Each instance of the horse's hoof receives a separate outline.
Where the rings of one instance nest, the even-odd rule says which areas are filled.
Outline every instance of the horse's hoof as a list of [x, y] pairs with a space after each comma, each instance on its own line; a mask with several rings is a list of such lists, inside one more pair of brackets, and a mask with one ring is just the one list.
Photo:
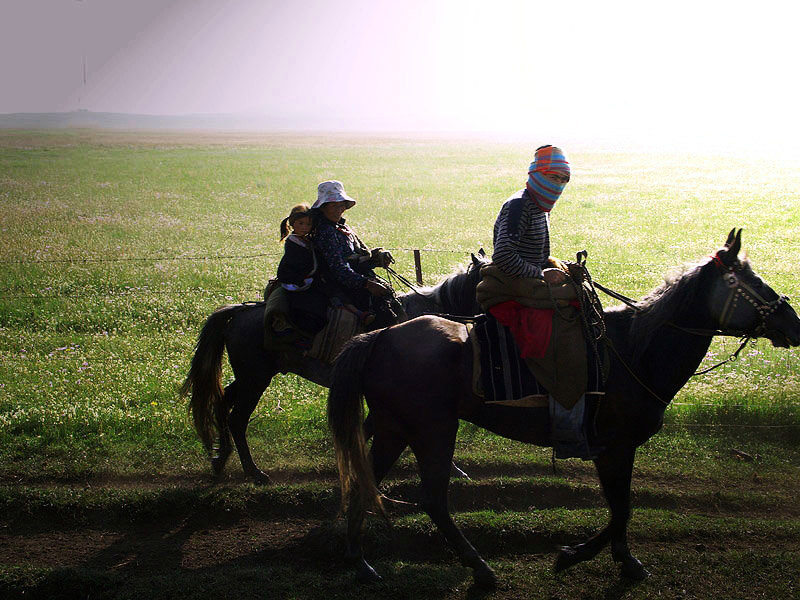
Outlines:
[[379, 582], [383, 579], [366, 561], [362, 561], [357, 567], [356, 572], [356, 582], [364, 584], [374, 584]]
[[642, 564], [639, 560], [632, 556], [628, 556], [621, 561], [621, 575], [629, 579], [636, 581], [641, 581], [651, 576], [651, 574]]
[[473, 575], [474, 582], [478, 587], [485, 588], [492, 588], [496, 587], [498, 580], [496, 575], [492, 569], [487, 565], [484, 565], [475, 569]]
[[559, 553], [556, 558], [554, 565], [554, 572], [557, 573], [577, 564], [583, 560], [579, 555], [577, 547], [565, 546], [561, 548]]
[[255, 472], [248, 475], [248, 476], [254, 484], [263, 485], [271, 483], [271, 478], [267, 474], [260, 470], [256, 470]]
[[210, 459], [213, 474], [215, 478], [219, 479], [222, 475], [227, 461], [228, 456], [216, 456]]

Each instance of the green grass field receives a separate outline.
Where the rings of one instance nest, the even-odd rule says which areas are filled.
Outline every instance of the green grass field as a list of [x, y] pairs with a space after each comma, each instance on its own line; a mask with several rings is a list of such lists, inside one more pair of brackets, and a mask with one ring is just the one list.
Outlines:
[[[482, 247], [490, 253], [493, 221], [503, 201], [523, 185], [534, 144], [389, 137], [152, 134], [0, 131], [0, 482], [3, 505], [25, 513], [24, 504], [51, 506], [57, 514], [78, 513], [137, 500], [70, 492], [76, 483], [171, 478], [208, 480], [208, 467], [177, 390], [187, 371], [195, 338], [205, 318], [220, 304], [257, 299], [279, 261], [278, 224], [295, 202], [314, 202], [317, 182], [336, 177], [359, 203], [346, 216], [365, 242], [393, 249], [399, 271], [413, 278], [412, 248], [421, 248], [425, 282], [434, 283]], [[658, 286], [670, 268], [702, 259], [721, 245], [732, 226], [744, 228], [743, 244], [756, 270], [780, 293], [800, 298], [796, 265], [800, 256], [800, 170], [772, 162], [688, 156], [571, 152], [573, 179], [552, 214], [552, 252], [565, 260], [586, 248], [594, 279], [635, 299]], [[754, 474], [784, 490], [800, 483], [800, 353], [759, 342], [745, 350], [738, 361], [688, 383], [667, 412], [665, 430], [642, 449], [636, 468], [653, 480], [685, 477], [731, 490], [751, 481]], [[334, 462], [324, 415], [325, 390], [292, 376], [279, 376], [268, 390], [251, 422], [250, 439], [257, 463], [275, 476], [333, 479]], [[502, 473], [525, 467], [541, 474], [548, 467], [549, 452], [506, 441], [464, 425], [456, 448], [459, 462], [472, 469]], [[536, 564], [521, 572], [505, 561], [499, 570], [511, 580], [549, 587]], [[41, 590], [42, 573], [22, 570], [8, 580], [12, 590]], [[389, 569], [414, 573], [423, 581], [435, 576], [403, 555]], [[707, 366], [733, 352], [736, 339], [714, 341]], [[757, 466], [744, 467], [728, 450], [735, 447], [758, 456]], [[578, 464], [565, 472], [590, 477], [591, 468]], [[145, 510], [174, 510], [163, 498]], [[670, 548], [668, 561], [681, 562], [680, 552]], [[234, 459], [229, 469], [237, 483], [240, 470]], [[260, 492], [251, 491], [246, 502], [258, 504]], [[481, 529], [484, 514], [470, 513]]]

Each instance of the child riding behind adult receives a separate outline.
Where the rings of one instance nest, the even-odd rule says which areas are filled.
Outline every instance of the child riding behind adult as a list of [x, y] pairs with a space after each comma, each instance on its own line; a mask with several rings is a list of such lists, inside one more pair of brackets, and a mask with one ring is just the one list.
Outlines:
[[289, 297], [289, 317], [293, 324], [309, 334], [314, 334], [323, 329], [327, 321], [328, 305], [342, 306], [354, 313], [365, 323], [370, 322], [373, 317], [344, 302], [334, 294], [330, 286], [326, 284], [319, 271], [319, 265], [313, 243], [308, 235], [312, 229], [312, 213], [308, 204], [299, 204], [292, 208], [290, 214], [280, 222], [280, 239], [284, 244], [284, 254], [278, 266], [277, 277], [283, 288], [291, 293]]

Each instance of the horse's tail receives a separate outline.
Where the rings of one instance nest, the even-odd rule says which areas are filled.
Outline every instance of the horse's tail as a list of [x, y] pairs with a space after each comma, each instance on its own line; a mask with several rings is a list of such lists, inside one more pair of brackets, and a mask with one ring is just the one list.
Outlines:
[[363, 426], [364, 410], [362, 395], [363, 371], [372, 348], [383, 329], [357, 336], [349, 341], [337, 358], [332, 371], [328, 402], [328, 424], [333, 436], [341, 490], [342, 512], [349, 510], [361, 515], [371, 509], [385, 516], [384, 511], [367, 452], [366, 439]]
[[207, 452], [212, 454], [215, 435], [222, 430], [228, 413], [222, 405], [223, 395], [222, 380], [222, 360], [224, 349], [224, 330], [228, 322], [241, 305], [229, 305], [218, 309], [208, 317], [199, 335], [189, 372], [180, 390], [182, 396], [190, 395], [189, 411], [192, 415], [194, 426]]

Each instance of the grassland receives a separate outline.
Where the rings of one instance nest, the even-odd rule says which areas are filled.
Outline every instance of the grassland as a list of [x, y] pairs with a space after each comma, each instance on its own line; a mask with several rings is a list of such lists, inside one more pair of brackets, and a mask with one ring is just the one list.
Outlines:
[[[350, 580], [325, 568], [292, 567], [292, 557], [309, 556], [321, 563], [328, 549], [310, 523], [328, 523], [334, 510], [334, 467], [323, 414], [325, 391], [289, 375], [275, 379], [255, 415], [250, 435], [256, 461], [284, 487], [264, 491], [243, 484], [236, 464], [227, 483], [209, 489], [208, 468], [176, 390], [187, 370], [196, 333], [207, 315], [220, 304], [256, 299], [279, 259], [278, 223], [295, 202], [313, 202], [317, 182], [338, 177], [359, 203], [347, 216], [365, 241], [393, 249], [401, 272], [413, 274], [411, 248], [421, 248], [426, 282], [433, 283], [481, 247], [490, 250], [492, 225], [501, 202], [523, 184], [531, 146], [471, 140], [414, 139], [394, 137], [138, 134], [95, 132], [1, 132], [0, 141], [0, 497], [11, 544], [39, 535], [50, 522], [48, 544], [71, 531], [133, 537], [130, 527], [170, 534], [167, 523], [188, 522], [232, 508], [235, 517], [216, 516], [190, 530], [234, 547], [245, 542], [224, 532], [243, 518], [251, 533], [246, 561], [229, 558], [196, 576], [179, 564], [141, 580], [130, 565], [115, 570], [113, 560], [34, 561], [11, 561], [4, 555], [0, 590], [45, 595], [56, 590], [121, 597], [123, 584], [138, 581], [136, 592], [203, 597], [208, 590], [225, 590], [237, 578], [250, 596], [267, 586], [278, 596], [311, 597], [321, 585], [340, 597], [350, 594]], [[537, 590], [555, 597], [652, 597], [658, 591], [693, 597], [692, 577], [709, 579], [731, 593], [717, 597], [761, 597], [740, 589], [753, 561], [778, 576], [797, 575], [797, 514], [788, 509], [800, 479], [800, 381], [797, 350], [776, 350], [758, 341], [734, 363], [689, 383], [668, 411], [665, 430], [642, 449], [636, 468], [643, 487], [636, 499], [650, 510], [632, 524], [634, 539], [646, 544], [646, 563], [659, 562], [662, 587], [608, 587], [608, 565], [586, 567], [579, 578], [602, 587], [592, 596], [578, 582], [566, 583], [546, 574], [553, 543], [579, 539], [604, 519], [588, 465], [567, 463], [548, 481], [548, 452], [507, 442], [466, 425], [459, 434], [458, 460], [476, 478], [464, 487], [460, 519], [505, 578], [504, 597]], [[657, 286], [671, 267], [698, 260], [722, 244], [730, 227], [744, 227], [744, 245], [757, 271], [778, 291], [798, 298], [796, 265], [800, 252], [800, 170], [779, 163], [709, 157], [571, 152], [573, 179], [553, 213], [553, 253], [565, 258], [586, 247], [595, 279], [634, 298]], [[442, 554], [416, 556], [411, 546], [380, 557], [378, 566], [404, 584], [374, 591], [377, 597], [407, 597], [416, 588], [432, 590], [430, 597], [469, 596], [467, 573]], [[287, 516], [298, 520], [295, 542], [282, 540], [288, 562], [273, 562], [263, 524]], [[430, 526], [411, 510], [390, 537], [430, 546]], [[687, 561], [681, 547], [707, 544], [718, 532], [731, 546], [702, 553], [710, 562]], [[402, 497], [413, 478], [410, 457], [403, 457], [397, 482]], [[735, 350], [734, 339], [714, 342], [708, 365]], [[500, 513], [488, 499], [499, 488], [511, 491]], [[775, 598], [798, 592], [787, 585], [765, 588]], [[758, 531], [752, 545], [729, 531]], [[524, 531], [534, 531], [530, 554], [524, 551]], [[556, 505], [576, 509], [575, 518], [554, 511]], [[536, 494], [552, 500], [553, 506], [536, 507]], [[755, 461], [745, 463], [731, 448], [746, 451]], [[768, 520], [752, 525], [753, 512]]]

